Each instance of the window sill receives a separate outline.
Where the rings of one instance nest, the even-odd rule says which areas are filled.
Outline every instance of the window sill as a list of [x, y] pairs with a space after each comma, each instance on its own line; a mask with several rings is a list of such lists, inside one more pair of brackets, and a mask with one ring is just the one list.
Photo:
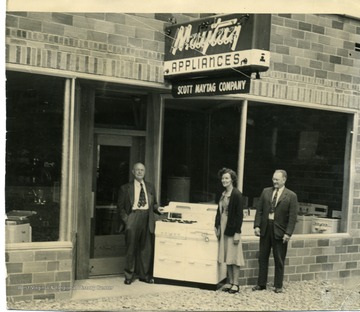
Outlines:
[[[291, 240], [292, 241], [296, 240], [313, 239], [323, 239], [342, 238], [349, 238], [352, 236], [348, 233], [335, 233], [325, 234], [312, 233], [308, 234], [296, 234], [292, 235]], [[242, 240], [247, 242], [252, 241], [256, 241], [260, 238], [254, 235], [242, 235]]]
[[324, 234], [316, 233], [312, 233], [308, 234], [296, 234], [292, 235], [292, 240], [300, 239], [299, 240], [310, 238], [326, 239], [337, 238], [349, 238], [351, 237], [349, 233], [328, 233]]
[[72, 242], [68, 241], [55, 241], [51, 242], [37, 242], [17, 243], [11, 243], [5, 244], [5, 251], [22, 250], [32, 250], [63, 249], [68, 249], [73, 247], [73, 246]]

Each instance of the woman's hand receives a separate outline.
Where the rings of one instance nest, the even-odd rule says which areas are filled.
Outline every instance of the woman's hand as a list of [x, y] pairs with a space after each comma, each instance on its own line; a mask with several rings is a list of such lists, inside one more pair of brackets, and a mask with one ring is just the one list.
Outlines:
[[240, 241], [241, 234], [239, 233], [235, 233], [233, 239], [233, 243], [234, 245], [238, 245]]
[[215, 226], [214, 231], [215, 229], [215, 234], [219, 241], [221, 235], [220, 228], [221, 227], [217, 228]]

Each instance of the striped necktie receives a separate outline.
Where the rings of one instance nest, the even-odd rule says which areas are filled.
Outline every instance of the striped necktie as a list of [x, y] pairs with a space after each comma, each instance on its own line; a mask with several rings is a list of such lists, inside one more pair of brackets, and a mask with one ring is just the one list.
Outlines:
[[274, 213], [275, 208], [276, 206], [278, 194], [279, 189], [276, 189], [274, 196], [272, 200], [271, 205], [270, 213]]
[[146, 199], [144, 190], [143, 185], [144, 184], [140, 183], [141, 191], [140, 189], [139, 201], [137, 206], [140, 207], [144, 207], [146, 204]]

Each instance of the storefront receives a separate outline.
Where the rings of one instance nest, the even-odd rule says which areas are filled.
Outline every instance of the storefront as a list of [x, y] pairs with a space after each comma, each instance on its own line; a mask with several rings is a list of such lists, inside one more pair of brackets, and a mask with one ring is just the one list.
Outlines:
[[[301, 15], [281, 14], [269, 16], [269, 70], [251, 73], [250, 89], [239, 93], [176, 96], [168, 79], [164, 65], [165, 29], [170, 26], [170, 14], [87, 14], [8, 12], [6, 21], [7, 115], [6, 211], [8, 215], [6, 252], [7, 276], [7, 296], [16, 300], [68, 297], [74, 280], [100, 275], [121, 273], [124, 253], [124, 239], [119, 230], [116, 208], [117, 188], [131, 178], [131, 165], [138, 160], [144, 162], [147, 168], [147, 179], [154, 183], [162, 206], [172, 201], [182, 201], [194, 203], [215, 202], [219, 189], [217, 171], [224, 166], [234, 168], [239, 174], [239, 187], [247, 198], [250, 213], [262, 189], [270, 184], [273, 171], [280, 167], [288, 171], [287, 186], [298, 194], [305, 216], [320, 208], [325, 218], [337, 217], [336, 229], [321, 234], [301, 230], [292, 238], [285, 279], [291, 281], [310, 279], [339, 279], [347, 281], [360, 275], [360, 241], [358, 144], [359, 80], [359, 57], [356, 45], [360, 40], [360, 23], [357, 19], [333, 15]], [[248, 235], [243, 238], [247, 266], [241, 272], [240, 284], [256, 284], [258, 240], [253, 235]], [[176, 18], [187, 23], [200, 17], [178, 14]]]

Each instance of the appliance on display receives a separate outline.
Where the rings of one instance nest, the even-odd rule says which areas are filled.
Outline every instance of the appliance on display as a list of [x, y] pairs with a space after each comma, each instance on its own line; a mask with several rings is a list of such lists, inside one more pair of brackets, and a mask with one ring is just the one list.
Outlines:
[[312, 227], [313, 219], [316, 217], [312, 215], [298, 215], [295, 227], [293, 234], [308, 234], [312, 233]]
[[324, 205], [317, 204], [311, 203], [307, 203], [299, 202], [299, 214], [302, 215], [314, 215], [320, 217], [327, 217], [328, 215], [328, 206]]
[[249, 236], [254, 235], [254, 225], [256, 210], [250, 209], [244, 209], [244, 214], [242, 226], [241, 228], [241, 232], [242, 236]]
[[12, 220], [10, 223], [6, 220], [5, 231], [5, 242], [8, 243], [14, 243], [31, 242], [32, 233], [32, 229], [30, 225], [30, 223], [16, 223], [14, 224]]
[[211, 204], [198, 204], [178, 202], [170, 202], [168, 206], [160, 209], [167, 217], [156, 222], [155, 235], [154, 276], [156, 282], [173, 283], [179, 283], [186, 282], [191, 285], [195, 284], [200, 287], [217, 289], [222, 281], [226, 278], [226, 265], [218, 263], [217, 259], [218, 253], [218, 240], [215, 233], [214, 226], [217, 209], [217, 205]]
[[32, 242], [32, 229], [28, 217], [37, 213], [34, 211], [30, 211], [14, 210], [7, 213], [7, 218], [5, 221], [5, 243], [13, 243]]
[[312, 233], [330, 234], [331, 233], [338, 233], [339, 229], [340, 221], [340, 219], [332, 218], [314, 218], [312, 224]]
[[336, 210], [332, 210], [332, 214], [331, 217], [334, 218], [341, 218], [342, 216], [342, 211]]

